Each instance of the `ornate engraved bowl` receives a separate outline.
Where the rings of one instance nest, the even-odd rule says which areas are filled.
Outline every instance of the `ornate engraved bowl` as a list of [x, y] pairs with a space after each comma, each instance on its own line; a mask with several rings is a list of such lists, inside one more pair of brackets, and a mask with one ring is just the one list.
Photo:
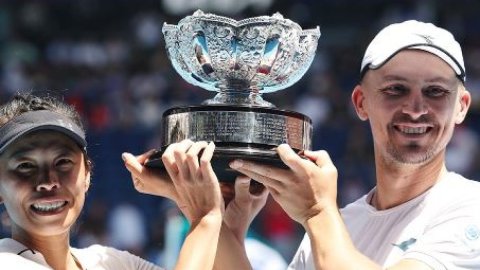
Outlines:
[[233, 19], [212, 14], [206, 14], [199, 10], [181, 20], [178, 25], [164, 24], [163, 29], [167, 52], [174, 68], [187, 82], [207, 90], [220, 92], [215, 98], [208, 100], [203, 104], [239, 104], [272, 107], [273, 105], [262, 100], [259, 94], [277, 91], [289, 87], [300, 79], [305, 73], [313, 60], [320, 35], [319, 27], [312, 29], [304, 30], [296, 23], [277, 13], [272, 16], [261, 16], [237, 21]]

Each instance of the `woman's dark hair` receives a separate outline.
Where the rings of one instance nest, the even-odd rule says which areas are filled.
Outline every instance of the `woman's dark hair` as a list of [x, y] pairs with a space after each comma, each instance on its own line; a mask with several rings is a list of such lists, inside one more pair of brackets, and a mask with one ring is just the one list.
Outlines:
[[67, 117], [84, 130], [83, 124], [80, 116], [74, 107], [52, 96], [46, 96], [44, 97], [31, 94], [30, 93], [22, 94], [20, 93], [13, 96], [11, 100], [0, 107], [0, 127], [11, 119], [17, 116], [26, 112], [40, 110], [47, 110], [55, 112], [63, 115]]
[[[26, 112], [41, 110], [49, 110], [60, 114], [70, 119], [84, 131], [85, 129], [78, 111], [74, 107], [55, 97], [47, 94], [45, 95], [37, 95], [30, 93], [18, 93], [12, 97], [12, 99], [6, 103], [0, 106], [0, 127], [13, 118]], [[84, 150], [85, 162], [87, 169], [92, 170], [92, 163], [87, 154]]]

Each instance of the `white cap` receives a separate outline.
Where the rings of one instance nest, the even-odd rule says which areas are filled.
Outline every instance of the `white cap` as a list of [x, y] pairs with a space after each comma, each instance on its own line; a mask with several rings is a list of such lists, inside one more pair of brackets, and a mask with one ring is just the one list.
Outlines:
[[464, 82], [466, 78], [463, 57], [461, 47], [450, 32], [433, 24], [421, 22], [413, 20], [409, 20], [401, 23], [392, 24], [386, 27], [377, 34], [367, 48], [361, 64], [361, 75], [368, 69], [375, 69], [379, 68], [393, 57], [398, 52], [405, 49], [417, 49], [429, 52], [439, 57], [451, 66], [460, 79]]

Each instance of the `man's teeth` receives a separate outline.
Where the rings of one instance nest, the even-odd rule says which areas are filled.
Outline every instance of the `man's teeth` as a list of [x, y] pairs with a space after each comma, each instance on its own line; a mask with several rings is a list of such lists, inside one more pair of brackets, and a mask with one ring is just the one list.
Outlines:
[[421, 134], [426, 132], [427, 131], [427, 127], [401, 127], [399, 128], [401, 132], [409, 134]]
[[32, 205], [35, 210], [41, 211], [45, 211], [45, 212], [49, 211], [53, 211], [57, 210], [65, 205], [66, 205], [67, 202], [65, 201], [58, 201], [60, 202], [42, 203], [36, 203]]

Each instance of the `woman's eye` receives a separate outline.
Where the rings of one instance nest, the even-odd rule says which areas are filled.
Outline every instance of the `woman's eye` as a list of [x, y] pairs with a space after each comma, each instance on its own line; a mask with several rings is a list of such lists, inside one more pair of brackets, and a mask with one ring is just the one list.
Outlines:
[[60, 159], [57, 161], [57, 165], [63, 165], [70, 164], [73, 162], [69, 159], [63, 158], [65, 159]]
[[71, 159], [63, 158], [58, 160], [57, 159], [56, 166], [59, 167], [64, 168], [68, 168], [73, 165], [73, 161]]
[[22, 162], [24, 163], [20, 163], [16, 168], [16, 170], [22, 173], [27, 173], [32, 171], [36, 169], [36, 165], [30, 162]]

